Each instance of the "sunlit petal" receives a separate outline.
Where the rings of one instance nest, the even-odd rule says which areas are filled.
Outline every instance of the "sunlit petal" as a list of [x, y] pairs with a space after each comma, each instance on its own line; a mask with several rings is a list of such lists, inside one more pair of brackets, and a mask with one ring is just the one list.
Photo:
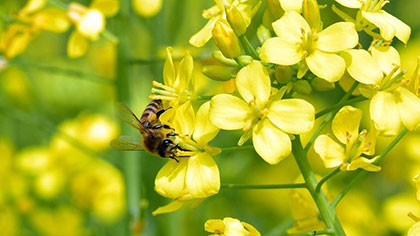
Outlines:
[[380, 11], [374, 12], [370, 12], [362, 11], [362, 16], [375, 25], [380, 29], [380, 35], [387, 41], [391, 41], [392, 39], [396, 34], [396, 30], [392, 24], [385, 18], [384, 13], [386, 11], [381, 10]]
[[244, 101], [237, 97], [227, 94], [220, 94], [215, 96], [211, 99], [210, 108], [209, 114], [210, 120], [213, 124], [222, 129], [230, 130], [241, 129], [245, 127], [250, 112], [250, 107]]
[[389, 74], [396, 66], [400, 66], [401, 64], [400, 56], [398, 52], [394, 47], [390, 46], [382, 46], [377, 47], [375, 46], [370, 48], [373, 58], [377, 64], [385, 74]]
[[197, 112], [196, 117], [196, 122], [195, 129], [193, 135], [194, 140], [200, 145], [204, 146], [211, 140], [216, 136], [219, 130], [210, 120], [209, 118], [210, 102], [207, 102], [202, 105], [201, 106]]
[[306, 59], [309, 68], [314, 74], [320, 78], [327, 80], [329, 82], [335, 82], [339, 80], [343, 75], [345, 71], [346, 65], [344, 59], [339, 56], [335, 54], [325, 53], [319, 50], [315, 50], [314, 52], [309, 55]]
[[381, 167], [373, 164], [376, 160], [377, 158], [368, 159], [363, 157], [361, 157], [351, 161], [351, 163], [346, 166], [346, 170], [351, 171], [355, 170], [360, 168], [366, 170], [366, 171], [377, 172], [381, 170]]
[[[277, 36], [290, 43], [298, 43], [298, 44], [302, 43], [302, 35], [306, 36], [307, 33], [311, 32], [310, 28], [308, 24], [304, 18], [298, 13], [294, 11], [290, 11], [285, 13], [283, 17], [276, 21], [272, 25], [274, 30]], [[303, 35], [302, 29], [305, 33]]]
[[395, 99], [398, 109], [402, 123], [411, 131], [415, 130], [420, 124], [420, 98], [404, 87], [399, 87], [401, 88], [396, 89], [394, 93], [395, 95]]
[[189, 101], [177, 107], [176, 112], [174, 118], [172, 122], [172, 128], [174, 128], [178, 134], [183, 135], [192, 135], [192, 134], [194, 130], [196, 120], [195, 118], [195, 114], [191, 104], [190, 101]]
[[58, 33], [61, 33], [67, 31], [70, 26], [70, 22], [65, 12], [59, 9], [53, 8], [49, 8], [39, 12], [33, 17], [33, 21], [36, 26], [42, 29], [47, 30]]
[[411, 226], [407, 234], [407, 236], [416, 236], [420, 235], [420, 222], [415, 223], [413, 226]]
[[239, 71], [236, 78], [236, 86], [243, 99], [248, 103], [253, 100], [256, 101], [257, 106], [263, 107], [268, 101], [270, 95], [271, 89], [271, 83], [269, 75], [267, 70], [261, 63], [257, 61], [253, 61], [252, 63], [246, 66]]
[[70, 58], [76, 58], [84, 55], [86, 52], [88, 48], [88, 40], [76, 31], [72, 33], [69, 39], [67, 46], [67, 53]]
[[223, 220], [217, 219], [210, 219], [205, 222], [205, 227], [204, 225], [205, 231], [213, 233], [218, 232], [224, 232], [225, 226], [223, 222]]
[[168, 213], [173, 212], [181, 208], [184, 204], [184, 202], [175, 200], [168, 204], [164, 206], [157, 208], [154, 212], [153, 210], [152, 215], [155, 215]]
[[117, 0], [94, 0], [91, 5], [91, 8], [94, 8], [100, 11], [106, 16], [108, 17], [113, 16], [118, 12], [119, 8], [119, 1]]
[[224, 233], [224, 235], [229, 236], [244, 236], [248, 235], [248, 233], [244, 228], [240, 221], [236, 219], [228, 217], [227, 217], [223, 219], [223, 222], [225, 226]]
[[301, 99], [283, 99], [285, 100], [274, 101], [270, 107], [267, 115], [270, 120], [278, 127], [285, 132], [295, 134], [299, 134], [307, 132], [311, 130], [314, 124], [315, 116], [315, 110], [313, 106], [305, 100]]
[[299, 62], [303, 57], [303, 51], [301, 43], [295, 43], [287, 41], [282, 38], [278, 37], [274, 37], [269, 39], [265, 41], [261, 48], [260, 55], [261, 59], [265, 62], [267, 62], [282, 65], [293, 65]]
[[339, 111], [334, 118], [332, 122], [332, 129], [334, 134], [341, 143], [346, 144], [352, 145], [358, 138], [359, 134], [359, 127], [362, 116], [362, 110], [358, 109], [351, 106], [346, 106], [339, 110]]
[[48, 0], [29, 0], [25, 5], [20, 12], [22, 14], [30, 14], [35, 12], [39, 10], [43, 7], [44, 7], [47, 1]]
[[221, 17], [212, 17], [202, 29], [190, 38], [189, 43], [195, 47], [201, 47], [203, 46], [211, 39], [212, 35], [212, 31], [215, 24], [220, 18]]
[[390, 93], [386, 92], [380, 91], [373, 96], [371, 100], [370, 107], [370, 114], [371, 118], [374, 123], [375, 127], [381, 135], [389, 136], [393, 136], [397, 134], [400, 128], [400, 124], [401, 122], [400, 117], [396, 103], [394, 95]]
[[188, 160], [182, 159], [178, 162], [173, 160], [169, 160], [160, 170], [157, 175], [155, 181], [155, 191], [161, 195], [170, 198], [175, 199], [187, 193], [187, 190], [185, 184], [186, 173], [187, 171]]
[[397, 18], [390, 14], [385, 11], [381, 10], [379, 11], [389, 24], [393, 26], [395, 30], [396, 31], [395, 36], [404, 43], [407, 44], [408, 41], [410, 37], [411, 32], [411, 28], [406, 24]]
[[376, 63], [372, 56], [365, 50], [361, 49], [351, 49], [353, 50], [348, 50], [340, 54], [345, 60], [347, 68], [348, 73], [356, 80], [361, 83], [366, 84], [372, 84], [372, 85], [376, 84], [383, 78], [383, 74], [380, 68]]
[[284, 11], [292, 11], [301, 12], [302, 10], [302, 8], [303, 0], [280, 0], [280, 2], [281, 6]]
[[332, 25], [328, 27], [317, 35], [319, 35], [317, 46], [318, 50], [319, 49], [326, 52], [336, 52], [345, 50], [353, 48], [357, 45], [358, 41], [358, 35], [355, 29], [355, 25], [350, 22], [340, 22]]
[[205, 198], [215, 194], [219, 192], [220, 186], [220, 182], [219, 171], [217, 166], [213, 159], [209, 154], [204, 152], [196, 154], [188, 159], [188, 166], [186, 174], [186, 184], [189, 191], [194, 197], [199, 198]]
[[189, 52], [186, 53], [186, 54], [179, 64], [176, 78], [174, 82], [173, 87], [177, 89], [178, 91], [182, 91], [187, 89], [189, 88], [188, 86], [191, 80], [191, 78], [193, 70], [193, 60]]
[[268, 163], [273, 165], [276, 164], [288, 156], [291, 152], [291, 142], [289, 136], [272, 124], [269, 119], [264, 119], [255, 126], [253, 130], [253, 141], [254, 147], [257, 153]]
[[335, 142], [332, 138], [327, 135], [320, 135], [315, 141], [314, 145], [314, 149], [317, 154], [321, 157], [326, 168], [330, 168], [337, 167], [344, 163], [346, 159], [344, 147]]
[[175, 80], [175, 69], [172, 57], [172, 51], [173, 51], [171, 47], [167, 47], [166, 50], [166, 58], [164, 66], [163, 73], [164, 84], [168, 86], [172, 87]]
[[336, 2], [337, 2], [344, 6], [349, 8], [353, 8], [357, 9], [362, 7], [362, 1], [358, 0], [336, 0]]

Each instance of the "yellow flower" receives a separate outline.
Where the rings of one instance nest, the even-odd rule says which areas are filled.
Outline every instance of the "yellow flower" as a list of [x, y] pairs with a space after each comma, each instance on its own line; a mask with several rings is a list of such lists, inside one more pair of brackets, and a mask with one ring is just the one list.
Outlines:
[[[411, 28], [402, 21], [383, 10], [382, 9], [385, 4], [389, 3], [389, 1], [381, 0], [335, 0], [339, 3], [344, 6], [349, 8], [360, 9], [361, 15], [359, 13], [356, 22], [356, 27], [358, 31], [367, 29], [372, 30], [372, 28], [366, 23], [370, 22], [371, 23], [380, 29], [380, 33], [381, 37], [387, 41], [391, 41], [393, 37], [397, 37], [400, 40], [406, 44], [409, 39], [411, 32]], [[366, 19], [368, 22], [364, 22], [363, 19]]]
[[133, 9], [134, 9], [136, 13], [143, 17], [148, 18], [155, 16], [157, 14], [158, 14], [162, 7], [162, 0], [132, 0]]
[[68, 42], [67, 48], [67, 52], [69, 57], [74, 58], [84, 55], [88, 47], [88, 40], [96, 41], [101, 33], [105, 30], [105, 17], [109, 17], [114, 15], [118, 12], [119, 8], [119, 0], [94, 0], [89, 8], [86, 7], [78, 3], [71, 3], [69, 6], [68, 15], [71, 20], [76, 26], [76, 30], [72, 33]]
[[191, 56], [188, 52], [186, 54], [179, 64], [176, 72], [172, 57], [172, 48], [168, 47], [166, 50], [166, 60], [164, 65], [163, 74], [163, 84], [156, 81], [153, 81], [154, 88], [152, 88], [149, 98], [153, 100], [158, 99], [168, 102], [170, 106], [176, 107], [177, 105], [182, 104], [192, 99], [195, 99], [193, 93], [194, 89], [194, 85], [192, 77], [193, 73], [193, 60]]
[[155, 180], [155, 190], [161, 195], [175, 200], [167, 205], [159, 208], [153, 212], [153, 215], [171, 212], [180, 208], [186, 201], [196, 199], [200, 201], [219, 192], [220, 186], [220, 180], [218, 167], [211, 156], [220, 153], [220, 149], [209, 147], [208, 142], [212, 140], [220, 130], [209, 121], [208, 114], [210, 106], [210, 102], [203, 104], [195, 116], [192, 106], [190, 102], [187, 102], [177, 108], [173, 119], [170, 124], [179, 135], [179, 145], [184, 148], [190, 150], [182, 154], [190, 157], [179, 157], [179, 163], [174, 160], [169, 160], [158, 173]]
[[[362, 154], [371, 155], [375, 154], [376, 136], [376, 132], [374, 129], [369, 132], [365, 130], [359, 133], [359, 127], [362, 116], [362, 111], [356, 108], [349, 106], [345, 106], [337, 113], [332, 122], [332, 131], [339, 142], [334, 141], [329, 135], [320, 135], [316, 140], [314, 146], [315, 151], [322, 159], [326, 168], [332, 168], [340, 166], [342, 170], [352, 171], [361, 168], [370, 171], [379, 171], [381, 168], [372, 164], [377, 158], [369, 159], [361, 156]], [[345, 148], [341, 145], [344, 144]]]
[[400, 71], [400, 57], [398, 51], [394, 48], [390, 46], [372, 46], [369, 54], [366, 50], [358, 49], [348, 50], [340, 54], [346, 59], [347, 70], [352, 77], [361, 83], [367, 85], [360, 88], [360, 92], [366, 97], [371, 98], [370, 107], [370, 115], [375, 127], [380, 133], [380, 135], [393, 136], [397, 134], [400, 128], [401, 123], [411, 131], [416, 129], [420, 122], [420, 99], [408, 89], [403, 86], [408, 82], [402, 78]]
[[37, 231], [43, 235], [50, 236], [77, 236], [82, 235], [85, 230], [83, 226], [84, 222], [84, 217], [82, 213], [78, 210], [74, 208], [66, 206], [59, 206], [61, 207], [50, 209], [45, 208], [38, 209], [32, 213], [29, 220], [31, 224]]
[[43, 9], [46, 3], [46, 0], [29, 0], [24, 7], [14, 16], [18, 22], [11, 24], [1, 36], [0, 39], [0, 51], [9, 59], [16, 56], [24, 51], [31, 40], [42, 30], [51, 31], [57, 33], [66, 32], [70, 25], [69, 21], [64, 11], [56, 8], [49, 8]]
[[[414, 220], [418, 223], [416, 223], [412, 226], [410, 228], [407, 234], [407, 236], [415, 236], [420, 235], [420, 222], [418, 217], [411, 213], [409, 213], [409, 216]], [[420, 201], [420, 175], [418, 175], [414, 177], [413, 181], [414, 181], [416, 185], [417, 193], [416, 193], [418, 201]]]
[[198, 32], [190, 38], [189, 43], [196, 47], [201, 47], [205, 45], [210, 39], [212, 35], [213, 28], [216, 22], [220, 19], [226, 19], [225, 6], [233, 6], [237, 8], [242, 15], [246, 27], [248, 27], [251, 22], [252, 17], [256, 14], [262, 2], [258, 0], [214, 0], [216, 3], [216, 5], [208, 9], [203, 11], [202, 15], [204, 19], [209, 19], [208, 23]]
[[227, 94], [221, 94], [214, 96], [211, 100], [210, 114], [210, 119], [217, 127], [227, 130], [232, 130], [243, 129], [244, 133], [237, 145], [241, 145], [252, 136], [254, 147], [258, 154], [267, 162], [271, 164], [276, 164], [289, 155], [291, 151], [291, 142], [288, 133], [293, 134], [301, 134], [311, 130], [314, 123], [314, 107], [309, 103], [301, 99], [289, 99], [281, 100], [282, 95], [278, 93], [271, 96], [271, 82], [267, 71], [263, 65], [258, 61], [254, 61], [239, 71], [235, 82], [238, 90], [243, 99]]
[[407, 234], [407, 236], [416, 236], [420, 235], [420, 222], [415, 223], [412, 227], [411, 226]]
[[245, 222], [242, 222], [237, 219], [232, 218], [228, 217], [226, 217], [222, 220], [218, 219], [211, 219], [206, 221], [204, 226], [206, 231], [214, 234], [210, 235], [213, 236], [222, 235], [225, 236], [259, 236], [261, 235], [256, 228], [249, 224]]
[[335, 53], [355, 47], [358, 42], [358, 36], [353, 23], [347, 22], [340, 22], [332, 25], [320, 32], [310, 28], [309, 24], [306, 21], [301, 15], [294, 11], [290, 11], [285, 13], [283, 17], [276, 21], [272, 24], [277, 37], [266, 40], [262, 46], [260, 56], [263, 61], [281, 65], [292, 65], [301, 62], [298, 76], [301, 77], [307, 72], [308, 68], [317, 76], [330, 82], [338, 81], [343, 75], [345, 71], [345, 60]]

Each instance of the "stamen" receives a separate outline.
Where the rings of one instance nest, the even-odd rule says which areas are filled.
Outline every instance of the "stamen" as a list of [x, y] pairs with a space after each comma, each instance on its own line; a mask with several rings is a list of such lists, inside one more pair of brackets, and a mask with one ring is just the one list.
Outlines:
[[152, 84], [155, 87], [161, 88], [168, 91], [175, 92], [177, 91], [173, 88], [163, 84], [156, 81], [153, 81]]
[[153, 94], [149, 96], [149, 99], [154, 100], [159, 100], [157, 99], [164, 100], [168, 100], [173, 101], [171, 100], [176, 100], [176, 98], [174, 97], [165, 96], [159, 95], [155, 95]]
[[151, 91], [152, 93], [164, 95], [176, 97], [179, 95], [177, 94], [176, 93], [165, 90], [158, 89], [154, 88], [152, 88]]

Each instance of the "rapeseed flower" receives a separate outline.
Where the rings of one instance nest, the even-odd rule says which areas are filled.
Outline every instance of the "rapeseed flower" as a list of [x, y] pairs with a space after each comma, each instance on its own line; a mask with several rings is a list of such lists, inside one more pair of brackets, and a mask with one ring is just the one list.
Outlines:
[[228, 217], [226, 217], [222, 220], [218, 219], [211, 219], [206, 221], [204, 227], [207, 232], [214, 233], [210, 236], [224, 235], [222, 236], [259, 236], [261, 235], [256, 228], [249, 224], [245, 222], [242, 222], [237, 219], [232, 218]]
[[393, 136], [397, 134], [402, 124], [411, 131], [416, 129], [420, 122], [420, 98], [418, 97], [406, 87], [407, 81], [403, 78], [403, 74], [400, 70], [400, 57], [398, 51], [394, 48], [390, 46], [371, 46], [370, 53], [365, 50], [357, 49], [348, 50], [340, 54], [346, 59], [347, 70], [354, 79], [365, 85], [360, 88], [360, 92], [366, 97], [371, 98], [370, 105], [370, 115], [375, 127], [380, 133], [380, 135]]
[[[406, 44], [409, 39], [411, 32], [411, 28], [403, 22], [397, 18], [382, 9], [389, 1], [385, 0], [336, 0], [337, 2], [346, 7], [356, 9], [360, 9], [360, 14], [357, 15], [356, 24], [356, 28], [358, 31], [363, 30], [372, 31], [374, 27], [369, 26], [369, 22], [380, 29], [380, 36], [387, 41], [391, 41], [395, 36], [400, 40]], [[365, 18], [368, 22], [364, 22]]]
[[[409, 213], [409, 215], [412, 219], [416, 221], [416, 222], [413, 226], [412, 225], [408, 231], [407, 236], [416, 236], [420, 234], [420, 218], [419, 218], [412, 213]], [[417, 191], [416, 193], [417, 197], [417, 200], [420, 201], [420, 175], [418, 175], [414, 177], [413, 181], [415, 182]]]
[[342, 22], [336, 23], [319, 32], [315, 29], [311, 29], [306, 20], [298, 13], [294, 11], [288, 11], [279, 20], [275, 21], [272, 25], [277, 37], [271, 38], [265, 41], [261, 49], [260, 56], [263, 61], [280, 65], [293, 65], [301, 62], [298, 77], [300, 78], [304, 76], [308, 69], [317, 76], [330, 82], [338, 81], [343, 75], [345, 71], [345, 61], [336, 53], [352, 48], [356, 46], [358, 42], [358, 36], [353, 23], [347, 22]]
[[118, 12], [119, 8], [119, 0], [94, 0], [90, 6], [91, 7], [86, 7], [78, 3], [72, 3], [69, 5], [68, 16], [75, 25], [76, 29], [71, 35], [67, 47], [67, 52], [69, 57], [74, 58], [79, 57], [84, 55], [88, 47], [89, 40], [96, 41], [101, 33], [105, 30], [105, 17], [109, 17], [114, 15]]
[[[179, 145], [190, 151], [180, 151], [180, 155], [189, 157], [179, 157], [179, 162], [171, 159], [166, 163], [158, 173], [155, 180], [155, 190], [161, 195], [175, 200], [165, 206], [159, 208], [153, 212], [153, 215], [171, 212], [176, 210], [183, 206], [186, 201], [197, 199], [199, 202], [219, 192], [220, 186], [219, 170], [212, 156], [220, 153], [220, 149], [208, 146], [208, 142], [212, 140], [220, 130], [209, 121], [208, 115], [210, 107], [210, 102], [204, 103], [199, 109], [196, 116], [190, 102], [186, 102], [178, 107], [175, 112], [173, 119], [171, 119], [170, 124], [179, 135]], [[166, 122], [164, 113], [162, 120]]]
[[291, 141], [288, 134], [301, 134], [311, 130], [314, 123], [314, 107], [309, 103], [302, 99], [287, 99], [281, 100], [281, 93], [277, 93], [271, 94], [272, 91], [270, 78], [266, 69], [259, 61], [254, 61], [239, 71], [235, 80], [238, 91], [242, 99], [229, 94], [218, 94], [211, 99], [211, 105], [209, 114], [211, 122], [219, 128], [227, 130], [233, 130], [242, 129], [244, 132], [237, 145], [241, 145], [252, 136], [254, 147], [257, 153], [267, 162], [271, 164], [276, 164], [289, 155], [291, 151]]

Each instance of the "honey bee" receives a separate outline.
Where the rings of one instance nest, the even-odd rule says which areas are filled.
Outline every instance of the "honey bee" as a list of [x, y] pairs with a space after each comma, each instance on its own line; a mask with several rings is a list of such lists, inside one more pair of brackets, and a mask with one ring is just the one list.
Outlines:
[[112, 141], [110, 146], [122, 150], [145, 150], [151, 153], [156, 154], [164, 158], [171, 158], [178, 162], [177, 157], [188, 157], [176, 155], [178, 150], [189, 151], [182, 148], [177, 144], [176, 145], [171, 137], [177, 136], [178, 134], [174, 132], [174, 129], [167, 125], [160, 122], [159, 118], [167, 109], [164, 108], [161, 100], [154, 100], [148, 104], [142, 114], [140, 119], [126, 106], [123, 104], [118, 104], [117, 108], [119, 115], [122, 120], [138, 130], [143, 138], [141, 144], [126, 136], [122, 136]]

